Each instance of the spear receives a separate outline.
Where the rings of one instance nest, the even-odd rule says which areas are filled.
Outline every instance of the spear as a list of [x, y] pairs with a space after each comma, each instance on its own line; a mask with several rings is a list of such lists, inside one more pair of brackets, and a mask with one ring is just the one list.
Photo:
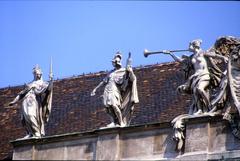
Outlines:
[[131, 66], [132, 62], [131, 56], [131, 52], [129, 52], [127, 61], [126, 66], [126, 67]]
[[50, 65], [50, 69], [49, 76], [49, 80], [52, 81], [53, 80], [53, 76], [52, 63], [52, 58], [51, 56]]
[[48, 122], [50, 113], [51, 113], [52, 103], [53, 87], [53, 77], [52, 62], [52, 58], [51, 56], [50, 64], [49, 79], [50, 80], [49, 84], [50, 82], [49, 87], [49, 94], [47, 98], [47, 108], [44, 109], [44, 114], [43, 112], [44, 116], [43, 114], [44, 118], [44, 122]]

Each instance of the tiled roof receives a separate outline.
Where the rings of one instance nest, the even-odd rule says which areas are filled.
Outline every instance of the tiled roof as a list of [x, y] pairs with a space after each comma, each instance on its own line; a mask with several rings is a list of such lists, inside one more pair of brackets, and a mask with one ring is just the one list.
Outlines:
[[[80, 132], [89, 131], [106, 125], [111, 122], [105, 111], [102, 101], [101, 95], [103, 91], [103, 87], [98, 91], [94, 97], [90, 97], [90, 93], [95, 86], [106, 76], [106, 71], [92, 74], [82, 75], [54, 81], [54, 88], [52, 113], [46, 128], [46, 135], [51, 135], [75, 132]], [[175, 117], [180, 114], [186, 113], [191, 100], [189, 96], [178, 94], [176, 90], [178, 86], [184, 82], [184, 76], [179, 63], [175, 62], [159, 64], [133, 68], [137, 78], [137, 84], [140, 103], [135, 106], [134, 115], [133, 114], [131, 125], [147, 124], [159, 122], [169, 122]], [[21, 124], [20, 117], [20, 103], [12, 107], [6, 107], [6, 104], [14, 99], [19, 91], [23, 90], [23, 86], [19, 86], [15, 87], [9, 87], [0, 89], [0, 126], [1, 130], [0, 137], [0, 160], [11, 154], [12, 148], [9, 141], [25, 136], [25, 131]]]

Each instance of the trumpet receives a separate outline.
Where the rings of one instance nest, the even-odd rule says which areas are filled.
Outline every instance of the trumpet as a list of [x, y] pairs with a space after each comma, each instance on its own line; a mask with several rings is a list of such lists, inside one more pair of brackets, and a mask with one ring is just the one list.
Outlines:
[[156, 51], [148, 51], [146, 48], [144, 51], [144, 56], [147, 57], [149, 56], [147, 55], [159, 54], [163, 53], [164, 54], [168, 54], [170, 51], [170, 53], [173, 52], [181, 52], [190, 51], [188, 49], [180, 50], [172, 50], [166, 51], [168, 50]]

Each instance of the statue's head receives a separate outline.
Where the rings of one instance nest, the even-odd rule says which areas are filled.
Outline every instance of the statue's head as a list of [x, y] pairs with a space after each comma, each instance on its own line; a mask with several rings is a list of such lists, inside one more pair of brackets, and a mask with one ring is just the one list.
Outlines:
[[122, 66], [121, 62], [122, 56], [120, 52], [117, 52], [112, 60], [112, 63], [114, 67], [121, 67]]
[[201, 39], [197, 39], [192, 41], [189, 43], [189, 50], [191, 51], [195, 51], [196, 49], [200, 49], [200, 48], [202, 41]]
[[33, 68], [33, 73], [35, 81], [36, 80], [38, 80], [42, 78], [42, 73], [41, 69], [38, 64]]

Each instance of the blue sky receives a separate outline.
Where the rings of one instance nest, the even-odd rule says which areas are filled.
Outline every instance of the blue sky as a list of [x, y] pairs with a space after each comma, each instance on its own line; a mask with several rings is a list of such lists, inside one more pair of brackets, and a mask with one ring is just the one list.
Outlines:
[[164, 55], [153, 55], [145, 58], [142, 51], [146, 48], [150, 50], [177, 49], [186, 49], [190, 41], [197, 38], [203, 39], [202, 48], [207, 49], [212, 46], [215, 41], [219, 36], [229, 35], [240, 37], [240, 2], [236, 1], [229, 2], [227, 1], [160, 1], [0, 1], [0, 88], [10, 86], [21, 85], [29, 82], [33, 79], [32, 70], [35, 64], [39, 64], [43, 71], [45, 80], [48, 79], [49, 66], [50, 58], [53, 57], [53, 68], [55, 79], [59, 79], [81, 74], [86, 73], [103, 71], [113, 69], [110, 61], [118, 50], [123, 53], [123, 63], [124, 65], [129, 51], [132, 53], [133, 63], [133, 67], [166, 62], [173, 61], [170, 56]]

